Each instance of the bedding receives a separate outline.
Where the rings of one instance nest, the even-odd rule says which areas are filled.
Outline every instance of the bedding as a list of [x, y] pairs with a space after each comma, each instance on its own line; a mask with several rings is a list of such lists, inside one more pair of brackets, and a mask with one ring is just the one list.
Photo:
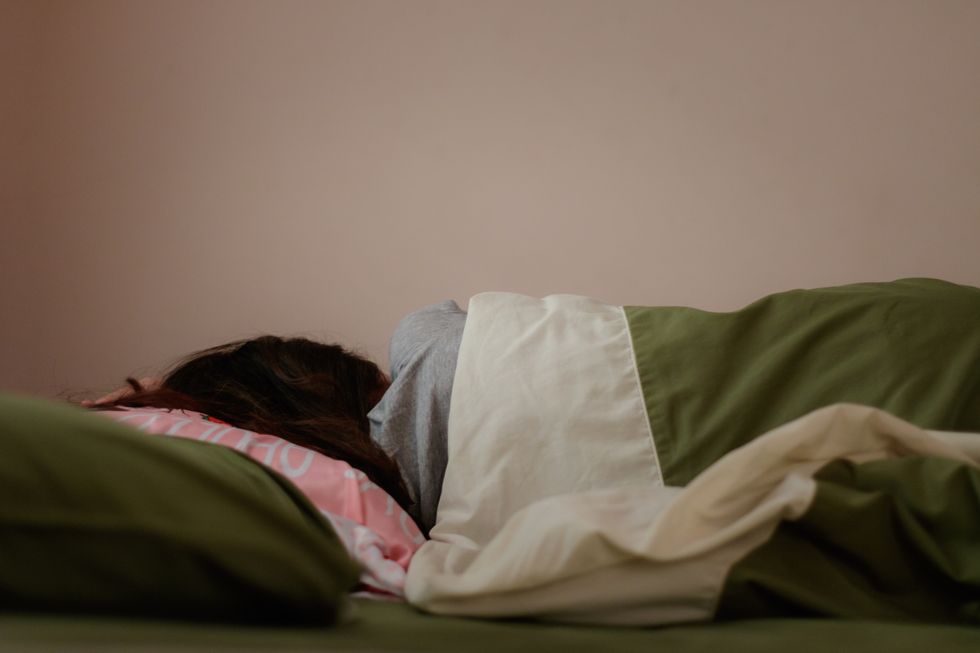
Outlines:
[[336, 620], [348, 604], [347, 593], [360, 572], [320, 513], [287, 479], [229, 448], [179, 438], [153, 438], [83, 410], [38, 399], [0, 396], [0, 610], [4, 613], [34, 611], [231, 622], [324, 625]]
[[[406, 588], [415, 606], [344, 598], [359, 575], [324, 516], [288, 478], [227, 447], [180, 438], [153, 438], [83, 411], [35, 399], [0, 397], [0, 650], [550, 650], [711, 650], [754, 651], [920, 650], [973, 651], [980, 647], [980, 629], [919, 621], [974, 623], [977, 619], [978, 440], [978, 302], [978, 290], [924, 279], [789, 293], [731, 314], [710, 314], [683, 308], [612, 307], [570, 295], [541, 300], [497, 294], [474, 298], [455, 379], [446, 487], [433, 534], [410, 563]], [[822, 346], [838, 327], [855, 330], [843, 346]], [[86, 543], [93, 524], [113, 524], [104, 541]], [[340, 618], [328, 628], [256, 627], [256, 623], [328, 624]], [[671, 453], [671, 446], [697, 456], [689, 467]], [[767, 337], [750, 338], [755, 324], [775, 325]], [[638, 327], [646, 318], [658, 324], [651, 334]], [[135, 547], [125, 534], [147, 534]], [[854, 303], [840, 311], [837, 296]], [[46, 532], [24, 528], [44, 521]], [[713, 450], [717, 434], [728, 442]], [[248, 629], [215, 622], [249, 623]]]
[[150, 434], [190, 439], [221, 445], [239, 451], [288, 478], [320, 511], [331, 524], [350, 554], [365, 569], [360, 580], [366, 590], [400, 597], [403, 593], [405, 573], [412, 555], [424, 539], [414, 522], [395, 500], [360, 471], [346, 463], [294, 444], [274, 435], [253, 433], [192, 411], [121, 407], [115, 410], [99, 411], [98, 414]]
[[729, 653], [880, 653], [920, 653], [925, 650], [946, 653], [973, 653], [980, 649], [980, 629], [947, 625], [827, 619], [759, 619], [655, 628], [587, 627], [524, 621], [481, 620], [435, 616], [421, 613], [404, 604], [355, 600], [356, 617], [329, 628], [246, 627], [212, 624], [88, 618], [37, 614], [0, 614], [0, 651], [69, 653], [99, 651], [152, 651], [156, 653], [202, 653], [242, 651], [315, 651], [324, 653], [348, 651], [515, 652], [560, 651], [570, 653], [593, 653], [597, 651], [695, 653], [722, 651]]
[[573, 295], [537, 299], [504, 293], [481, 294], [471, 300], [457, 367], [449, 423], [449, 460], [435, 526], [410, 565], [405, 592], [412, 603], [432, 613], [491, 617], [514, 616], [588, 623], [651, 625], [754, 616], [813, 615], [871, 619], [911, 619], [976, 623], [980, 618], [980, 435], [980, 393], [980, 290], [934, 280], [910, 280], [781, 293], [729, 314], [678, 307], [616, 307]]

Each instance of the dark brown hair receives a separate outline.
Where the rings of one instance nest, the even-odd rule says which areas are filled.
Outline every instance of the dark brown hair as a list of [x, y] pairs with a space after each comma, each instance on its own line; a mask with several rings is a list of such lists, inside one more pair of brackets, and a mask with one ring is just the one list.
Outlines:
[[166, 373], [159, 388], [144, 388], [134, 378], [126, 379], [135, 391], [112, 402], [95, 406], [98, 410], [118, 406], [145, 407], [191, 410], [214, 417], [240, 428], [279, 436], [293, 443], [345, 462], [362, 471], [407, 510], [411, 503], [397, 464], [370, 438], [367, 414], [387, 386], [387, 379], [375, 364], [342, 348], [305, 339], [264, 336], [221, 345], [192, 354]]

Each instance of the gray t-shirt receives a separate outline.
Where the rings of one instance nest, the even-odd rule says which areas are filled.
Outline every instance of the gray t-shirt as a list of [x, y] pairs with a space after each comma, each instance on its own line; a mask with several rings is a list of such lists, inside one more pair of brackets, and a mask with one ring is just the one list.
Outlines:
[[405, 317], [396, 328], [390, 343], [389, 356], [392, 385], [368, 415], [372, 439], [397, 461], [415, 504], [409, 512], [426, 535], [434, 524], [447, 461], [447, 429], [453, 381], [466, 315], [453, 300], [421, 309]]

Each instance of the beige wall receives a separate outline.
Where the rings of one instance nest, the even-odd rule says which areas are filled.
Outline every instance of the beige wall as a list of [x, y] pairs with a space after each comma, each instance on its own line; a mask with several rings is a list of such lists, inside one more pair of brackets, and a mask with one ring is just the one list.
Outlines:
[[530, 293], [573, 292], [622, 303], [679, 303], [724, 310], [780, 289], [927, 274], [980, 286], [980, 3], [973, 1], [542, 1], [156, 2], [104, 1], [23, 3], [0, 0], [3, 9], [42, 26], [35, 36], [0, 19], [24, 53], [24, 70], [4, 64], [4, 100], [12, 98], [31, 147], [4, 150], [3, 175], [32, 190], [23, 198], [4, 185], [4, 220], [31, 217], [18, 246], [3, 248], [4, 266], [32, 270], [5, 299], [3, 340], [31, 334], [33, 345], [7, 348], [0, 387], [42, 393], [103, 388], [194, 348], [268, 331], [337, 339], [384, 360], [387, 337], [401, 315], [420, 305], [494, 288]]
[[39, 343], [34, 326], [37, 322], [36, 301], [39, 251], [33, 250], [36, 241], [31, 222], [30, 119], [34, 101], [32, 93], [36, 76], [38, 23], [39, 17], [38, 7], [27, 0], [0, 0], [0, 388], [30, 389], [32, 380], [37, 377], [35, 346]]

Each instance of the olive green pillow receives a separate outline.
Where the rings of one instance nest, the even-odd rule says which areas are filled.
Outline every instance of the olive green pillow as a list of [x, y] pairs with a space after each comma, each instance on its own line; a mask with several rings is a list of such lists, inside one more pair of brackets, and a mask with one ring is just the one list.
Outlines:
[[346, 600], [346, 591], [356, 582], [359, 571], [326, 521], [296, 488], [285, 479], [232, 449], [183, 439], [149, 436], [78, 408], [38, 399], [0, 395], [0, 610], [92, 613], [222, 621], [323, 624], [332, 622]]

